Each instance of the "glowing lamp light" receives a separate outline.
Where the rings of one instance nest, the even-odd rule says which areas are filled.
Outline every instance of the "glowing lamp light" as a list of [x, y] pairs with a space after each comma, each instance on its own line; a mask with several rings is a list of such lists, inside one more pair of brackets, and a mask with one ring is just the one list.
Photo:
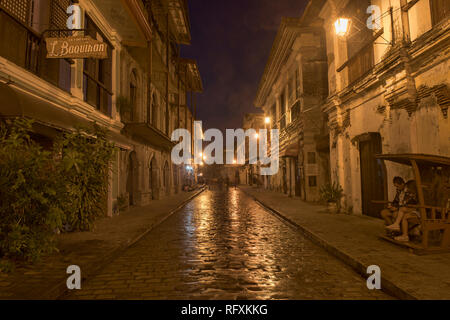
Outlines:
[[336, 31], [337, 36], [343, 37], [344, 36], [348, 33], [350, 28], [350, 24], [351, 20], [347, 18], [338, 18], [334, 24], [335, 28], [335, 33]]
[[271, 120], [270, 121], [270, 117], [265, 117], [265, 123], [268, 124], [269, 124]]
[[202, 157], [203, 155], [204, 154], [200, 152], [199, 155], [199, 157]]
[[237, 162], [235, 158], [233, 161], [233, 164], [237, 164]]
[[207, 158], [207, 156], [205, 154], [203, 157], [203, 160], [206, 160]]
[[257, 139], [259, 138], [259, 134], [256, 133], [255, 136], [256, 140]]

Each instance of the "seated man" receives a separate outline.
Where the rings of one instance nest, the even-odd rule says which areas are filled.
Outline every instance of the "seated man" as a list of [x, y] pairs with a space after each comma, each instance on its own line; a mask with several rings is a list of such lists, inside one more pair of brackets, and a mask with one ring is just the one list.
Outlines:
[[393, 224], [386, 227], [389, 230], [394, 231], [401, 232], [401, 235], [393, 238], [398, 241], [409, 242], [409, 237], [408, 233], [409, 231], [409, 222], [416, 221], [420, 220], [420, 212], [416, 208], [407, 206], [413, 205], [417, 205], [417, 186], [415, 180], [411, 180], [406, 183], [406, 194], [404, 198], [404, 201], [400, 203], [400, 209], [398, 210], [398, 214]]
[[398, 210], [400, 206], [400, 202], [402, 202], [404, 198], [405, 194], [405, 183], [403, 179], [403, 178], [397, 176], [393, 178], [393, 183], [396, 189], [396, 194], [394, 200], [389, 204], [387, 208], [381, 211], [381, 215], [385, 222], [385, 225], [391, 225], [394, 221], [398, 213]]

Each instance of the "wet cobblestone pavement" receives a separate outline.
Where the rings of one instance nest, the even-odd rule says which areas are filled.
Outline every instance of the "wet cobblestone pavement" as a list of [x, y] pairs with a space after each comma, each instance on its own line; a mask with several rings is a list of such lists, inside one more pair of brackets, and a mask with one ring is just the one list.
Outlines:
[[72, 299], [231, 299], [392, 299], [381, 291], [367, 289], [365, 280], [344, 264], [263, 209], [253, 200], [238, 189], [231, 189], [227, 191], [206, 191], [160, 225], [103, 270], [100, 274], [82, 283], [82, 289], [74, 292], [65, 298]]

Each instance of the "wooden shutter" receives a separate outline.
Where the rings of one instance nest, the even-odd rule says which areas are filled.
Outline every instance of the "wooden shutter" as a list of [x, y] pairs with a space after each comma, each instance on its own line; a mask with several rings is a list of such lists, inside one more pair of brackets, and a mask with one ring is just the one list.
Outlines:
[[29, 26], [30, 10], [31, 4], [31, 0], [0, 0], [0, 6], [2, 7], [21, 22], [25, 25]]
[[71, 5], [71, 1], [69, 0], [53, 0], [51, 1], [50, 12], [50, 23], [51, 29], [67, 29], [67, 27], [66, 23], [69, 16], [67, 13], [67, 8]]
[[26, 67], [26, 58], [28, 34], [27, 30], [7, 13], [0, 10], [0, 55], [10, 61], [22, 67]]
[[432, 19], [433, 25], [435, 25], [442, 21], [446, 18], [449, 17], [450, 11], [450, 0], [430, 0], [431, 14], [432, 12]]
[[353, 83], [368, 73], [372, 68], [374, 64], [374, 52], [373, 43], [374, 39], [372, 30], [371, 30], [364, 25], [369, 16], [366, 12], [367, 7], [371, 5], [369, 0], [362, 0], [360, 1], [350, 1], [345, 10], [345, 15], [353, 19], [353, 23], [357, 25], [350, 28], [350, 33], [347, 38], [347, 52], [349, 60], [348, 63], [348, 70], [349, 84]]

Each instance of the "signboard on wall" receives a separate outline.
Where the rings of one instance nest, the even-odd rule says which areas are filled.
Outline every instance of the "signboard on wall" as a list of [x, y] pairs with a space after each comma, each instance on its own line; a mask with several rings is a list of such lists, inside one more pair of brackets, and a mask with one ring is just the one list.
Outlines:
[[108, 58], [108, 45], [104, 42], [98, 41], [86, 36], [78, 37], [50, 38], [46, 38], [47, 52], [47, 58], [52, 59], [82, 59], [86, 58], [103, 59]]

